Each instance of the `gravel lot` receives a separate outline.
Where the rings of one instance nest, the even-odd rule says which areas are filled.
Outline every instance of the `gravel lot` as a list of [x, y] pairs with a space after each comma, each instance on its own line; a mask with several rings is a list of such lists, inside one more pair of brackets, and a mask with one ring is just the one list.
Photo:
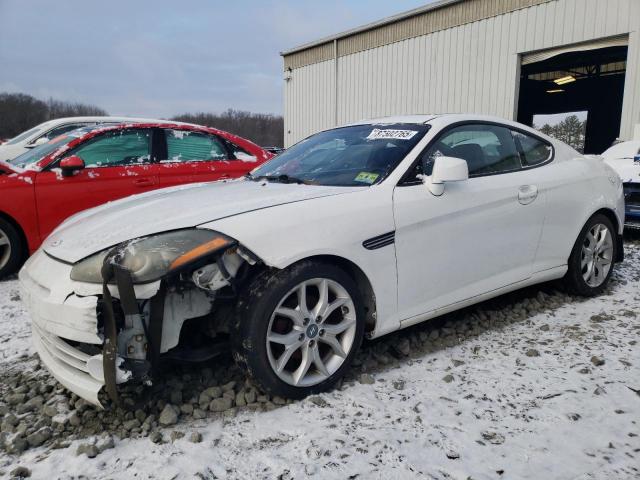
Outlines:
[[527, 289], [366, 344], [349, 376], [337, 390], [294, 403], [263, 395], [247, 382], [228, 357], [198, 368], [171, 367], [162, 385], [156, 385], [144, 405], [133, 411], [100, 412], [65, 391], [41, 368], [29, 342], [30, 321], [21, 305], [15, 278], [0, 283], [0, 476], [30, 474], [32, 478], [204, 478], [391, 478], [480, 479], [500, 478], [595, 479], [640, 478], [640, 310], [640, 241], [632, 238], [626, 243], [627, 259], [617, 270], [608, 293], [590, 300], [567, 296], [551, 284]]

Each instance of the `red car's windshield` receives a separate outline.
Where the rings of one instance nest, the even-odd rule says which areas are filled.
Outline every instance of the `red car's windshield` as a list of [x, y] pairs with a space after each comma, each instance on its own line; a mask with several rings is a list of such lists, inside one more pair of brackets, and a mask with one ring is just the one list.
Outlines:
[[11, 165], [23, 169], [27, 168], [36, 163], [59, 148], [95, 129], [103, 126], [94, 126], [92, 127], [83, 127], [64, 134], [57, 137], [44, 144], [31, 149], [15, 158], [7, 161]]

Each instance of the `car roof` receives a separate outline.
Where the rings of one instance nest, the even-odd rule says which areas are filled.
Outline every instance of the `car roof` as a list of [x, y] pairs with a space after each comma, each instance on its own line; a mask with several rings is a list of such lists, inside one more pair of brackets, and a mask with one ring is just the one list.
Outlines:
[[347, 124], [346, 126], [359, 125], [390, 124], [425, 124], [437, 120], [445, 120], [453, 123], [459, 121], [481, 121], [501, 123], [514, 126], [516, 125], [521, 126], [516, 122], [495, 116], [466, 113], [442, 113], [440, 114], [421, 114], [403, 115], [379, 117], [370, 119], [365, 119]]
[[78, 116], [76, 117], [63, 117], [50, 120], [41, 124], [41, 126], [54, 126], [60, 124], [79, 122], [110, 122], [108, 123], [116, 122], [121, 123], [119, 122], [141, 123], [169, 122], [179, 124], [184, 124], [184, 122], [179, 122], [170, 120], [166, 120], [151, 118], [119, 116]]

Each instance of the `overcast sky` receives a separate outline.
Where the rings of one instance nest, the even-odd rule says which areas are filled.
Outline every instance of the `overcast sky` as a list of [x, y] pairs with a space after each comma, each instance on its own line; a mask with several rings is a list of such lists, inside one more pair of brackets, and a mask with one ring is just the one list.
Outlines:
[[218, 112], [231, 108], [267, 113], [282, 114], [282, 59], [279, 52], [301, 44], [423, 5], [432, 0], [245, 0], [225, 1], [203, 0], [115, 0], [99, 1], [77, 0], [0, 0], [0, 92], [21, 92], [44, 98], [86, 102], [102, 107], [112, 114], [166, 117], [179, 113], [202, 111]]

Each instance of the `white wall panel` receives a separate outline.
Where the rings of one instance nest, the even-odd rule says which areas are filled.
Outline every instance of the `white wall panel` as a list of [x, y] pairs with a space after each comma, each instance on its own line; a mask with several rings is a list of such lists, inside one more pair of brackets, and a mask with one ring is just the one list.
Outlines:
[[[285, 83], [285, 144], [289, 145], [316, 131], [340, 124], [366, 118], [397, 114], [455, 112], [485, 113], [513, 119], [516, 109], [520, 54], [627, 33], [630, 40], [621, 134], [625, 138], [631, 138], [634, 124], [640, 123], [640, 0], [557, 0], [501, 15], [343, 56], [337, 58], [338, 72], [336, 77], [333, 60], [293, 69], [291, 81]], [[335, 100], [337, 84], [337, 106]]]

